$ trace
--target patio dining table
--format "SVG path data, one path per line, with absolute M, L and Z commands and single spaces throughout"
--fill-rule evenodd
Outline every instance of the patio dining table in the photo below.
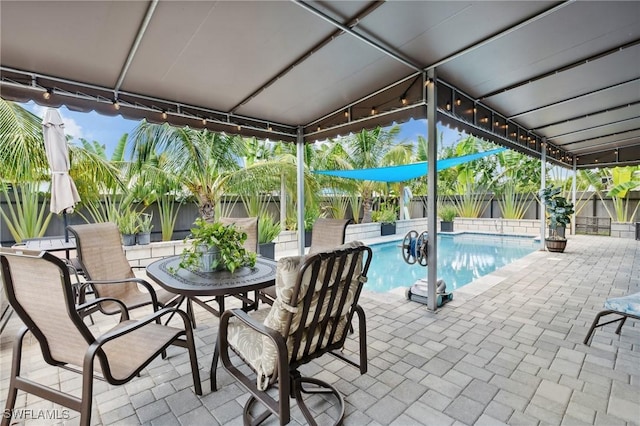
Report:
M 178 306 L 186 300 L 187 304 L 187 312 L 190 318 L 194 319 L 192 303 L 195 303 L 219 318 L 225 308 L 225 297 L 233 296 L 241 300 L 243 304 L 242 309 L 246 311 L 257 309 L 258 305 L 258 298 L 257 291 L 275 284 L 276 268 L 276 261 L 259 256 L 254 267 L 241 267 L 232 273 L 228 271 L 196 272 L 179 267 L 181 256 L 171 256 L 153 262 L 145 268 L 148 276 L 166 290 L 180 295 Z M 218 305 L 218 310 L 199 298 L 197 297 L 213 297 Z M 215 391 L 215 370 L 210 372 L 212 387 Z M 255 297 L 252 301 L 248 296 L 250 291 L 255 291 Z

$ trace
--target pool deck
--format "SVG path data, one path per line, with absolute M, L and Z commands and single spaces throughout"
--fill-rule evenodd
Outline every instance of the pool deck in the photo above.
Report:
M 364 292 L 360 301 L 367 315 L 369 370 L 365 375 L 329 355 L 304 366 L 302 372 L 335 384 L 344 395 L 348 409 L 344 425 L 636 425 L 640 424 L 640 321 L 629 320 L 618 337 L 612 324 L 596 331 L 591 346 L 582 345 L 590 324 L 606 298 L 640 291 L 640 241 L 596 236 L 570 236 L 565 253 L 537 251 L 456 291 L 454 300 L 434 313 L 421 304 L 406 301 L 402 295 Z M 190 380 L 187 357 L 183 350 L 170 349 L 166 360 L 159 359 L 129 384 L 117 387 L 96 381 L 92 424 L 242 425 L 242 407 L 248 396 L 222 369 L 218 369 L 219 392 L 209 392 L 208 371 L 217 334 L 218 320 L 204 311 L 196 311 L 199 322 L 195 335 L 205 396 L 195 397 Z M 77 392 L 81 383 L 79 376 L 44 364 L 35 339 L 26 339 L 24 372 L 49 384 Z M 0 338 L 0 398 L 4 401 L 7 391 L 12 339 L 20 324 L 14 315 Z M 311 404 L 320 424 L 326 424 L 334 413 L 332 405 L 320 397 Z M 44 409 L 62 408 L 19 392 L 17 408 Z M 294 402 L 292 424 L 304 424 Z M 77 424 L 77 412 L 70 411 L 69 424 Z M 347 346 L 347 353 L 358 345 L 350 339 Z M 26 424 L 52 424 L 44 421 L 31 421 Z M 109 324 L 103 320 L 97 323 L 98 328 Z M 278 424 L 272 419 L 264 424 Z

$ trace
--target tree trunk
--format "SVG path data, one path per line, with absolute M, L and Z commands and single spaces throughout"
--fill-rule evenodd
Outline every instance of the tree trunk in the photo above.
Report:
M 361 223 L 368 223 L 372 222 L 371 199 L 369 196 L 363 196 L 363 218 Z

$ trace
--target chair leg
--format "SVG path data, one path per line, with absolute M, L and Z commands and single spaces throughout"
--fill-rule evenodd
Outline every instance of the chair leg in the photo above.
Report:
M 360 374 L 366 374 L 368 367 L 367 347 L 366 336 L 366 320 L 365 313 L 362 307 L 356 304 L 355 311 L 359 320 L 359 340 L 360 362 Z
M 342 424 L 345 413 L 345 404 L 344 399 L 338 390 L 333 386 L 323 381 L 314 378 L 304 377 L 300 377 L 298 372 L 296 376 L 292 377 L 292 386 L 291 390 L 295 399 L 296 399 L 298 406 L 309 424 L 314 426 L 317 425 L 312 414 L 304 402 L 302 395 L 302 393 L 309 394 L 324 394 L 331 393 L 337 398 L 339 414 L 333 426 Z M 315 386 L 315 389 L 306 389 L 303 387 L 303 383 L 307 383 Z
M 80 413 L 80 426 L 90 426 L 92 405 L 93 376 L 93 357 L 89 362 L 85 361 L 85 364 L 83 374 L 82 399 Z M 90 364 L 89 368 L 87 368 L 87 364 Z
M 219 359 L 219 355 L 220 351 L 219 346 L 220 343 L 218 338 L 215 345 L 212 360 L 210 375 L 211 391 L 213 392 L 217 391 L 217 367 Z
M 609 310 L 605 310 L 598 313 L 595 318 L 583 342 L 585 345 L 589 345 L 593 334 L 596 328 L 616 322 L 620 322 L 616 330 L 616 334 L 620 334 L 622 326 L 626 320 L 627 316 L 618 312 Z M 599 323 L 600 318 L 610 314 L 616 314 L 621 315 L 621 317 L 607 322 Z
M 21 371 L 21 360 L 23 339 L 28 329 L 25 326 L 18 334 L 14 343 L 10 382 L 8 394 L 4 412 L 2 416 L 1 426 L 8 426 L 12 416 L 11 415 L 13 411 L 17 397 L 17 390 L 16 381 Z

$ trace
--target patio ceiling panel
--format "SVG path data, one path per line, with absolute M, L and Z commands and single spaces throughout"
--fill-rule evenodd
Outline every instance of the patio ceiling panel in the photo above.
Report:
M 147 9 L 147 4 L 143 2 L 69 2 L 62 7 L 58 2 L 19 2 L 3 1 L 1 5 L 0 46 L 2 65 L 29 71 L 42 71 L 53 76 L 105 86 L 115 85 L 138 27 Z
M 442 121 L 536 156 L 544 148 L 541 137 L 549 137 L 547 158 L 570 166 L 569 155 L 578 154 L 578 167 L 592 167 L 616 160 L 640 165 L 636 106 L 640 104 L 640 85 L 628 79 L 640 78 L 640 2 L 600 1 L 539 2 L 451 1 L 407 2 L 276 1 L 134 2 L 9 1 L 0 1 L 0 82 L 3 98 L 89 110 L 153 120 L 294 141 L 296 126 L 304 126 L 307 142 L 409 117 L 425 117 L 421 67 L 437 67 L 438 86 L 451 88 L 437 97 Z M 147 16 L 150 21 L 134 54 L 130 54 Z M 568 133 L 574 136 L 558 139 L 570 153 L 557 149 L 553 139 Z M 123 103 L 118 111 L 112 103 L 115 90 Z M 53 93 L 47 100 L 41 95 L 53 87 Z M 418 75 L 420 84 L 413 86 L 409 80 Z M 463 104 L 455 106 L 453 96 L 462 98 Z M 404 104 L 405 84 L 411 87 Z M 376 106 L 376 115 L 366 113 Z
M 306 124 L 317 118 L 371 93 L 371 87 L 382 88 L 389 80 L 394 81 L 406 76 L 411 70 L 373 48 L 362 43 L 354 38 L 343 35 L 333 40 L 273 84 L 261 92 L 249 102 L 237 110 L 244 115 L 262 114 L 265 119 L 277 119 L 286 123 L 301 123 Z M 298 90 L 292 91 L 293 86 Z
M 284 64 L 290 63 L 312 47 L 318 39 L 328 36 L 333 30 L 331 26 L 316 19 L 303 11 L 284 2 L 222 2 L 160 2 L 124 82 L 123 89 L 143 93 L 154 93 L 155 96 L 193 105 L 207 105 L 214 109 L 228 111 L 282 70 Z M 280 121 L 280 117 L 262 117 Z M 291 37 L 292 32 L 298 36 Z
M 495 108 L 500 105 L 493 105 L 492 93 L 499 92 L 519 83 L 527 84 L 530 80 L 548 73 L 553 73 L 568 65 L 624 44 L 640 37 L 640 28 L 637 28 L 638 18 L 638 6 L 630 2 L 612 5 L 611 2 L 566 2 L 555 8 L 553 13 L 544 14 L 542 9 L 530 12 L 540 14 L 538 18 L 514 30 L 507 35 L 492 41 L 439 67 L 439 73 L 446 76 L 447 81 Z M 513 7 L 520 7 L 518 2 L 505 2 Z M 473 72 L 472 78 L 467 74 Z M 511 98 L 510 90 L 507 96 Z M 522 100 L 526 103 L 529 99 Z

